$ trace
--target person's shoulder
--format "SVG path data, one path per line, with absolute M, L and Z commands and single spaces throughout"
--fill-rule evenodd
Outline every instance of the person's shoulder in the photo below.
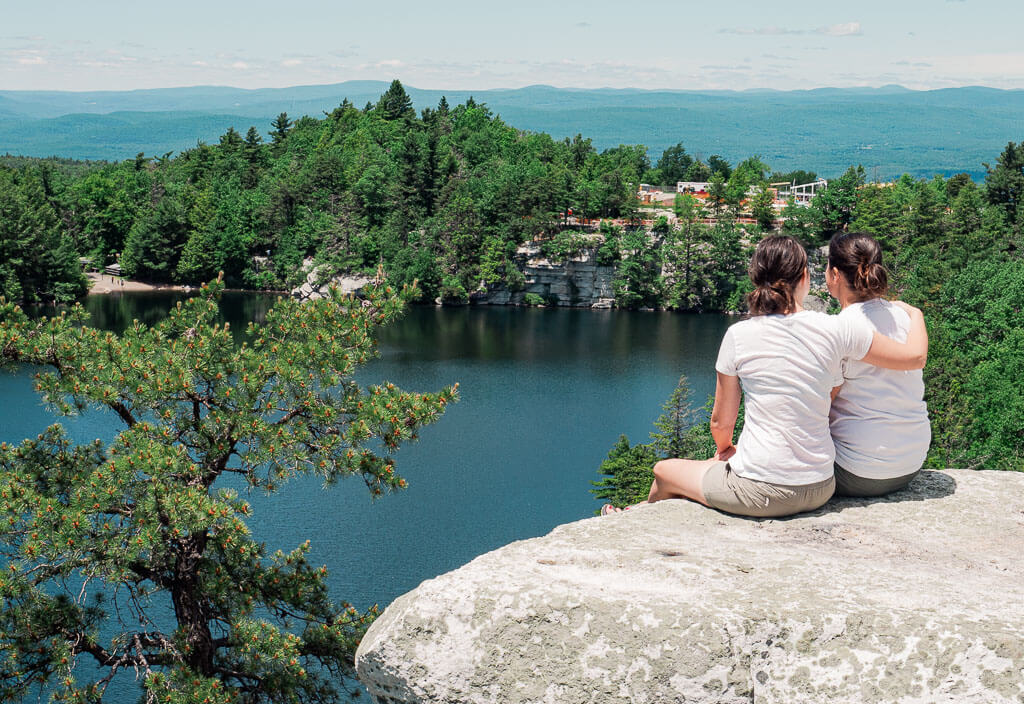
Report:
M 804 310 L 789 316 L 792 320 L 808 325 L 816 327 L 826 327 L 835 326 L 838 316 L 825 313 L 820 311 Z

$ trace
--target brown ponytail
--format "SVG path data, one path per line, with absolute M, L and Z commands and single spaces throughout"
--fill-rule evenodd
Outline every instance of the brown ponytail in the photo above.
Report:
M 746 297 L 751 315 L 782 314 L 794 312 L 796 308 L 795 291 L 802 279 L 807 268 L 807 255 L 803 247 L 792 237 L 784 236 L 770 236 L 759 242 L 752 258 L 749 270 L 749 276 L 755 287 Z
M 882 253 L 880 245 L 870 234 L 859 233 L 837 233 L 831 240 L 829 245 L 828 266 L 840 271 L 858 302 L 884 296 L 888 290 L 888 282 L 887 273 L 882 263 Z

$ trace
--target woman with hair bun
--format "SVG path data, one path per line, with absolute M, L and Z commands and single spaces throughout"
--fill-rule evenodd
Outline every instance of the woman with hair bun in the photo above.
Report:
M 843 366 L 843 383 L 835 390 L 830 415 L 830 428 L 835 447 L 836 494 L 863 497 L 884 495 L 903 488 L 916 476 L 926 456 L 931 438 L 927 409 L 923 399 L 924 385 L 921 371 L 884 369 L 848 359 Z M 838 300 L 843 310 L 838 317 L 866 322 L 876 331 L 896 340 L 905 340 L 912 321 L 900 306 L 884 299 L 888 289 L 886 272 L 882 264 L 882 249 L 874 238 L 864 233 L 841 233 L 834 236 L 829 245 L 826 281 L 830 294 Z
M 718 450 L 711 460 L 665 459 L 656 464 L 648 502 L 684 497 L 728 513 L 759 517 L 777 517 L 817 509 L 833 495 L 834 446 L 829 431 L 830 392 L 842 377 L 842 359 L 850 358 L 895 369 L 921 369 L 927 356 L 927 336 L 920 310 L 905 306 L 912 322 L 904 345 L 873 331 L 866 322 L 853 316 L 831 316 L 803 309 L 802 302 L 810 287 L 805 249 L 791 237 L 772 236 L 759 242 L 748 270 L 755 289 L 747 296 L 751 317 L 729 327 L 723 338 L 716 366 L 717 384 L 710 428 Z M 735 447 L 732 441 L 742 393 L 746 399 L 745 425 Z M 606 506 L 605 513 L 617 510 Z

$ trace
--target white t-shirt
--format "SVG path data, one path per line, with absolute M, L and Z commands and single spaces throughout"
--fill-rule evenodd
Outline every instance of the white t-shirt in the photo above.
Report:
M 844 383 L 832 405 L 830 416 L 830 428 L 835 447 L 836 463 L 855 475 L 872 479 L 886 479 L 904 476 L 920 469 L 930 446 L 931 435 L 926 406 L 923 400 L 924 389 L 923 376 L 921 370 L 901 371 L 884 369 L 849 359 L 843 366 Z M 905 342 L 911 320 L 904 310 L 881 298 L 868 301 L 849 305 L 838 317 L 864 321 L 880 333 L 900 342 Z
M 716 366 L 718 372 L 739 377 L 745 396 L 745 423 L 729 466 L 741 477 L 790 486 L 806 485 L 826 480 L 833 475 L 834 449 L 829 427 L 830 390 L 842 380 L 842 360 L 846 358 L 861 359 L 871 347 L 873 332 L 868 324 L 856 316 L 830 316 L 810 310 L 788 315 L 758 315 L 731 326 L 723 338 Z

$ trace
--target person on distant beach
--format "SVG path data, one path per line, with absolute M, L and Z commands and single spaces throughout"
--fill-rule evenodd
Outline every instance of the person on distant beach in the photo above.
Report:
M 853 360 L 843 362 L 843 384 L 834 390 L 830 416 L 830 429 L 835 448 L 836 494 L 859 497 L 881 496 L 903 488 L 918 474 L 927 454 L 931 438 L 930 425 L 925 402 L 923 376 L 920 370 L 898 370 L 886 369 Z M 864 233 L 841 233 L 834 236 L 829 245 L 826 285 L 843 309 L 839 316 L 865 321 L 876 331 L 898 341 L 905 340 L 912 324 L 910 318 L 900 306 L 882 298 L 888 291 L 887 275 L 882 263 L 882 249 L 873 237 Z
M 927 357 L 927 335 L 921 311 L 901 303 L 911 322 L 905 343 L 899 343 L 871 329 L 867 322 L 855 316 L 835 316 L 804 310 L 801 303 L 811 287 L 804 247 L 791 237 L 771 236 L 759 242 L 748 271 L 755 288 L 747 297 L 751 318 L 732 325 L 724 335 L 716 365 L 717 383 L 710 428 L 718 450 L 711 460 L 666 459 L 656 463 L 648 503 L 670 498 L 687 498 L 728 513 L 758 517 L 781 517 L 819 508 L 834 494 L 835 482 L 833 471 L 835 452 L 829 429 L 831 392 L 842 380 L 842 361 L 847 358 L 893 369 L 921 369 Z M 732 441 L 741 395 L 746 394 L 745 424 L 736 446 Z M 602 514 L 619 510 L 607 505 Z

